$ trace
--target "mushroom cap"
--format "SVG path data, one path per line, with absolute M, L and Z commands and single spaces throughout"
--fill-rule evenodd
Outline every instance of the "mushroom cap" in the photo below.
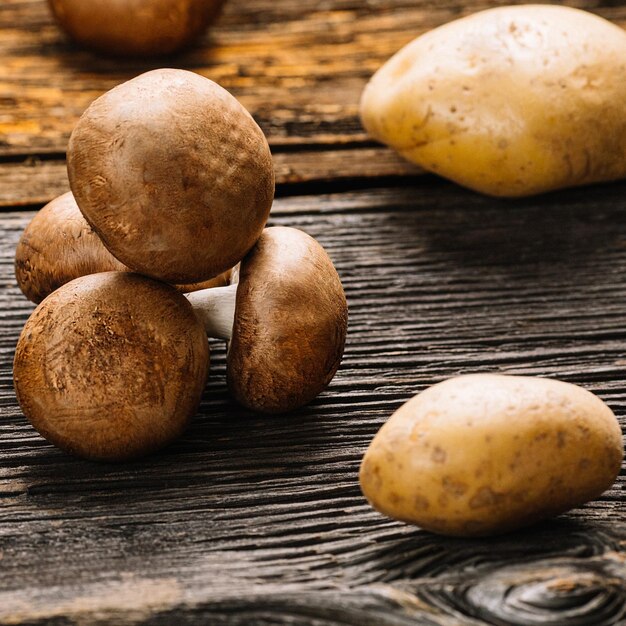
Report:
M 141 57 L 169 54 L 185 46 L 201 35 L 209 24 L 218 17 L 225 0 L 48 0 L 52 11 L 59 24 L 72 39 L 83 46 L 109 55 Z
M 141 456 L 164 446 L 179 435 L 197 409 L 208 373 L 209 352 L 206 334 L 186 298 L 169 286 L 135 274 L 120 272 L 108 272 L 81 277 L 63 286 L 45 299 L 30 316 L 19 338 L 14 361 L 14 382 L 18 400 L 25 415 L 41 435 L 64 451 L 93 460 L 119 461 Z
M 191 283 L 209 279 L 234 266 L 247 253 L 261 233 L 269 214 L 274 194 L 274 174 L 271 156 L 265 136 L 248 112 L 227 91 L 208 79 L 185 70 L 161 69 L 145 73 L 107 92 L 90 105 L 78 122 L 71 136 L 68 149 L 68 170 L 70 185 L 81 211 L 113 255 L 135 271 L 170 282 Z
M 227 359 L 227 376 L 229 389 L 237 401 L 250 409 L 270 413 L 288 412 L 308 403 L 328 385 L 340 364 L 346 338 L 348 313 L 346 300 L 340 279 L 327 253 L 317 241 L 300 230 L 284 227 L 272 227 L 265 230 L 247 257 L 241 262 L 233 331 Z
M 64 284 L 78 277 L 99 272 L 114 271 L 131 271 L 127 267 L 116 259 L 105 247 L 79 210 L 72 193 L 68 192 L 56 198 L 37 212 L 23 233 L 16 247 L 15 264 L 15 272 L 18 285 L 26 297 L 34 303 L 40 303 L 44 298 Z M 227 271 L 215 278 L 201 283 L 176 285 L 177 290 L 185 292 L 226 285 L 231 271 Z
M 72 194 L 69 192 L 56 198 L 38 211 L 23 233 L 16 248 L 15 261 L 15 271 L 18 284 L 26 297 L 35 303 L 39 303 L 48 295 L 64 284 L 78 277 L 104 271 L 120 271 L 128 269 L 110 254 L 81 214 Z

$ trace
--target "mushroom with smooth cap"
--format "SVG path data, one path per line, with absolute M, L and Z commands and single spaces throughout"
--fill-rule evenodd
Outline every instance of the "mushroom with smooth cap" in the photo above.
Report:
M 15 272 L 18 285 L 26 297 L 34 303 L 38 303 L 55 290 L 64 284 L 78 277 L 99 272 L 114 271 L 131 271 L 108 251 L 81 213 L 71 191 L 56 198 L 37 212 L 23 233 L 16 247 L 15 262 Z M 201 283 L 176 285 L 179 291 L 186 292 L 229 284 L 230 270 L 212 279 Z
M 229 286 L 195 292 L 187 295 L 210 335 L 228 340 L 227 375 L 229 390 L 237 401 L 250 409 L 270 413 L 288 412 L 306 404 L 321 392 L 331 381 L 340 363 L 346 338 L 348 311 L 344 292 L 338 274 L 323 247 L 314 239 L 300 230 L 284 227 L 272 227 L 265 230 L 249 254 L 241 261 L 238 282 Z
M 204 32 L 208 25 L 218 17 L 224 0 L 88 0 L 48 0 L 51 9 L 60 26 L 78 44 L 108 55 L 144 57 L 170 54 L 190 44 Z
M 192 72 L 172 69 L 160 69 L 145 73 L 107 92 L 90 105 L 78 122 L 71 136 L 67 153 L 69 182 L 80 210 L 111 253 L 134 271 L 172 283 L 192 283 L 212 278 L 234 266 L 251 248 L 260 235 L 269 215 L 274 193 L 274 176 L 271 156 L 265 136 L 251 116 L 235 98 L 217 84 Z
M 123 272 L 107 272 L 80 277 L 64 285 L 45 299 L 32 314 L 20 335 L 14 359 L 14 382 L 18 400 L 26 416 L 44 437 L 65 451 L 93 460 L 122 461 L 146 454 L 162 447 L 179 435 L 197 409 L 208 373 L 209 349 L 205 331 L 186 298 L 170 286 L 139 275 Z

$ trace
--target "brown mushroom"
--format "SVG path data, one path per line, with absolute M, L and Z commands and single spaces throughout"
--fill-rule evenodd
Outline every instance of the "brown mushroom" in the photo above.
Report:
M 347 331 L 347 305 L 340 279 L 328 255 L 317 241 L 300 230 L 283 227 L 272 227 L 265 230 L 249 254 L 242 260 L 237 283 L 225 287 L 195 292 L 187 296 L 210 335 L 228 340 L 227 375 L 229 388 L 236 401 L 251 409 L 271 413 L 291 411 L 309 402 L 328 385 L 340 364 Z
M 232 267 L 248 252 L 261 233 L 269 214 L 274 192 L 274 175 L 270 151 L 263 133 L 250 115 L 232 95 L 211 80 L 185 70 L 162 69 L 148 72 L 113 89 L 94 101 L 79 120 L 71 136 L 67 155 L 70 185 L 81 211 L 112 254 L 127 266 L 140 273 L 174 283 L 198 282 L 214 277 Z
M 168 285 L 132 273 L 106 272 L 80 277 L 58 288 L 37 307 L 23 330 L 17 345 L 14 363 L 14 379 L 17 396 L 25 415 L 43 436 L 63 450 L 92 460 L 119 461 L 134 458 L 162 447 L 179 435 L 197 408 L 208 371 L 208 347 L 206 334 L 228 340 L 227 374 L 229 387 L 235 398 L 246 407 L 268 413 L 286 412 L 306 404 L 327 386 L 340 364 L 347 328 L 347 306 L 341 282 L 327 254 L 315 240 L 297 229 L 278 227 L 266 229 L 249 255 L 242 261 L 238 281 L 229 286 L 195 292 L 185 298 Z
M 183 48 L 198 38 L 219 14 L 225 0 L 48 0 L 52 11 L 59 24 L 72 40 L 88 48 L 108 55 L 119 56 L 144 57 L 169 54 Z
M 26 297 L 33 302 L 38 303 L 55 290 L 64 284 L 78 277 L 99 272 L 114 271 L 131 271 L 127 267 L 110 254 L 81 213 L 70 191 L 53 200 L 36 213 L 22 235 L 16 248 L 15 263 L 15 272 L 18 285 Z M 177 285 L 177 290 L 185 292 L 228 284 L 230 270 L 215 278 L 201 283 Z
M 63 286 L 45 299 L 29 318 L 19 338 L 14 361 L 14 380 L 17 396 L 25 415 L 44 437 L 65 451 L 93 460 L 120 461 L 143 455 L 162 447 L 180 434 L 196 411 L 208 374 L 209 354 L 207 338 L 202 326 L 185 297 L 169 286 L 135 274 L 120 272 L 108 272 L 81 277 Z

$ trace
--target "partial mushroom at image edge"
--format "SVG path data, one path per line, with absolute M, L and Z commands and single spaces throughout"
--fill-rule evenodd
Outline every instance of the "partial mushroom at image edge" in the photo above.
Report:
M 219 15 L 225 0 L 113 0 L 47 0 L 50 8 L 59 25 L 75 43 L 107 56 L 132 57 L 151 57 L 172 54 L 193 43 Z

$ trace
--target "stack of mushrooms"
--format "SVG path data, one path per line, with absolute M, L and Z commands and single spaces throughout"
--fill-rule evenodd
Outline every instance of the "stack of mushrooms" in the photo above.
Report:
M 71 192 L 57 198 L 41 210 L 26 229 L 16 250 L 16 275 L 22 292 L 38 305 L 22 331 L 15 354 L 14 379 L 18 399 L 25 415 L 43 436 L 63 450 L 92 460 L 123 461 L 158 450 L 180 434 L 197 410 L 209 370 L 208 336 L 228 340 L 227 381 L 233 399 L 249 409 L 269 413 L 289 412 L 309 402 L 329 384 L 341 362 L 347 327 L 347 307 L 341 281 L 322 245 L 301 231 L 284 227 L 265 228 L 273 199 L 274 177 L 270 150 L 262 131 L 235 98 L 212 81 L 187 71 L 163 69 L 146 73 L 100 96 L 84 113 L 71 136 L 67 157 Z

